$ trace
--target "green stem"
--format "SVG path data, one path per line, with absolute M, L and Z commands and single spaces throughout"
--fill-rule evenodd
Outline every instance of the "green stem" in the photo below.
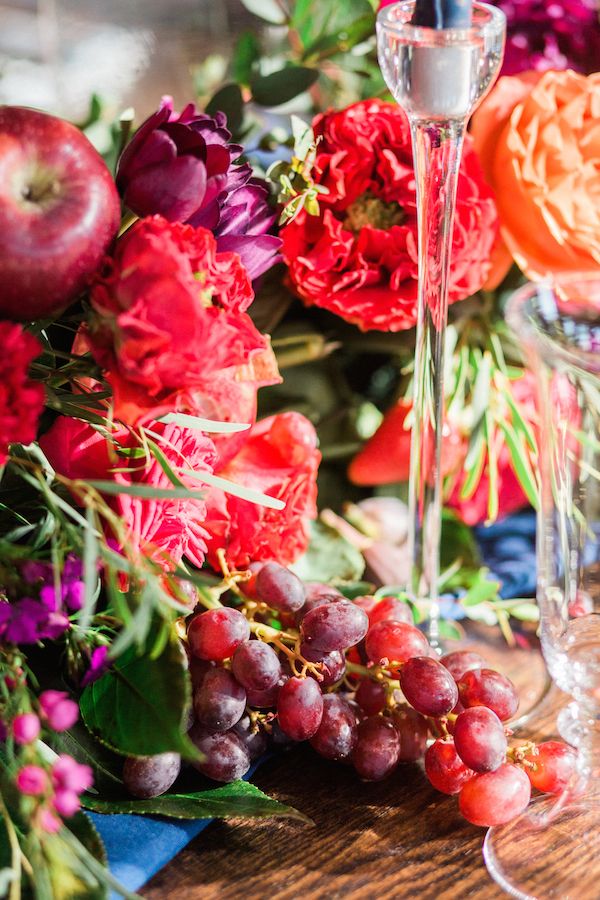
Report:
M 15 876 L 11 882 L 9 894 L 9 900 L 20 900 L 21 894 L 21 860 L 22 852 L 16 832 L 3 798 L 0 793 L 0 812 L 3 817 L 11 850 L 12 865 Z

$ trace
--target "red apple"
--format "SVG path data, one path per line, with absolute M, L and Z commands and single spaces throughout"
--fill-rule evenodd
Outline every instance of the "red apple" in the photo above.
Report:
M 66 121 L 36 110 L 18 107 L 0 106 L 0 316 L 23 321 L 53 316 L 74 300 L 97 270 L 106 251 L 118 230 L 120 219 L 120 203 L 114 181 L 105 163 L 82 132 Z

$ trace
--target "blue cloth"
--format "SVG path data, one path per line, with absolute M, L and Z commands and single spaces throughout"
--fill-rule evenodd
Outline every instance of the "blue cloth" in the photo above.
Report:
M 110 870 L 123 886 L 132 892 L 137 890 L 176 855 L 190 841 L 210 824 L 210 820 L 176 820 L 134 815 L 104 815 L 89 813 L 106 847 Z M 535 537 L 536 520 L 534 512 L 526 511 L 509 517 L 488 527 L 476 527 L 475 532 L 485 565 L 504 583 L 500 594 L 505 598 L 531 596 L 535 594 L 536 576 Z M 254 765 L 247 777 L 256 769 Z

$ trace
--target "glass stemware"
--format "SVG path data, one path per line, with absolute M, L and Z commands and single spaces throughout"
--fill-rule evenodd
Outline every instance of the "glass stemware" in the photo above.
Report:
M 508 824 L 490 829 L 483 849 L 490 874 L 513 896 L 543 900 L 553 898 L 585 900 L 599 896 L 600 870 L 600 274 L 560 279 L 554 286 L 542 283 L 521 288 L 510 300 L 506 319 L 524 346 L 537 383 L 541 499 L 538 517 L 538 596 L 542 650 L 553 681 L 574 699 L 558 717 L 558 728 L 564 739 L 578 748 L 577 770 L 567 790 L 558 798 L 536 799 L 522 816 Z
M 444 405 L 443 389 L 444 351 L 448 303 L 448 281 L 457 180 L 465 129 L 472 112 L 494 83 L 502 60 L 506 18 L 497 8 L 475 2 L 471 27 L 466 29 L 417 27 L 411 24 L 415 3 L 410 0 L 385 7 L 379 12 L 377 22 L 379 61 L 385 80 L 397 103 L 406 111 L 411 127 L 417 194 L 419 261 L 419 297 L 415 361 L 409 497 L 412 574 L 409 590 L 417 600 L 429 603 L 429 639 L 434 646 L 439 645 L 439 615 L 438 592 L 442 504 L 441 447 Z

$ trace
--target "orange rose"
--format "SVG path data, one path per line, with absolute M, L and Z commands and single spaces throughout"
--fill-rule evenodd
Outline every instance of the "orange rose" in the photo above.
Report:
M 570 272 L 597 271 L 600 261 L 600 72 L 586 77 L 572 71 L 548 72 L 501 78 L 494 90 L 475 115 L 472 128 L 475 145 L 489 183 L 495 190 L 503 241 L 508 252 L 503 256 L 502 247 L 495 249 L 495 271 L 486 285 L 493 288 L 507 270 L 509 253 L 528 277 L 534 280 Z

